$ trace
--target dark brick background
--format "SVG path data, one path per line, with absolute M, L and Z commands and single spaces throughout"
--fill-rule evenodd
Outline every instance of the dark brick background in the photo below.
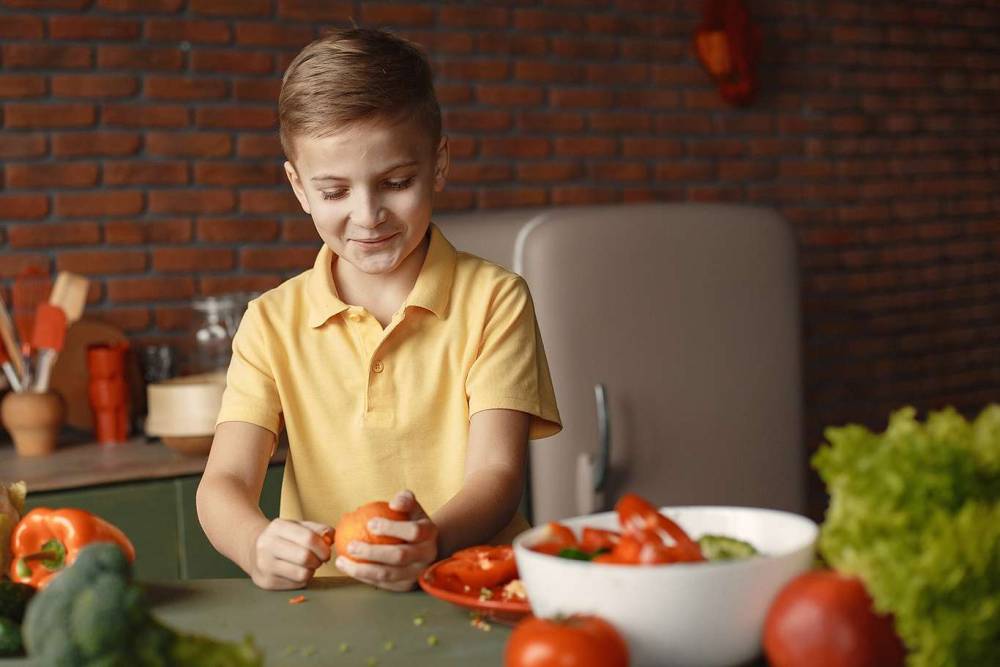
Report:
M 761 96 L 749 110 L 727 108 L 696 63 L 689 47 L 701 3 L 681 0 L 430 2 L 346 2 L 307 0 L 0 0 L 0 70 L 2 193 L 0 197 L 0 289 L 9 303 L 16 276 L 27 267 L 84 272 L 93 279 L 88 315 L 120 325 L 138 340 L 178 339 L 187 324 L 190 297 L 242 289 L 261 290 L 310 265 L 318 241 L 283 180 L 275 124 L 279 77 L 296 51 L 326 28 L 354 22 L 393 29 L 423 44 L 433 56 L 454 166 L 440 210 L 658 200 L 746 202 L 777 207 L 794 225 L 801 248 L 807 426 L 805 447 L 814 448 L 824 425 L 854 420 L 881 427 L 889 410 L 908 402 L 924 409 L 951 404 L 970 415 L 999 395 L 1000 363 L 1000 10 L 993 0 L 749 1 L 765 41 Z

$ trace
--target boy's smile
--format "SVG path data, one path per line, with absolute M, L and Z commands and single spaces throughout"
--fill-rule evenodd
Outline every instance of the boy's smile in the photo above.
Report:
M 420 124 L 411 119 L 391 125 L 384 121 L 352 125 L 326 137 L 295 137 L 295 164 L 285 163 L 286 174 L 304 211 L 310 214 L 322 240 L 342 260 L 335 263 L 334 276 L 348 282 L 378 276 L 387 278 L 397 273 L 412 274 L 414 281 L 422 263 L 423 253 L 414 253 L 424 239 L 430 222 L 433 192 L 443 187 L 448 164 L 447 142 L 443 140 L 435 153 L 427 132 Z

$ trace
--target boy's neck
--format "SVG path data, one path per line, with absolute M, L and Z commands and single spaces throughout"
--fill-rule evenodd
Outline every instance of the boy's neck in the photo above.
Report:
M 428 251 L 431 233 L 427 233 L 417 247 L 403 261 L 397 269 L 387 274 L 368 274 L 361 271 L 348 262 L 342 262 L 334 255 L 331 269 L 339 298 L 345 303 L 364 308 L 371 313 L 385 326 L 392 316 L 401 306 L 415 285 Z

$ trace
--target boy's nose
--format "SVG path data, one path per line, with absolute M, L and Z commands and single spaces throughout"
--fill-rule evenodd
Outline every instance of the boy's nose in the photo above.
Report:
M 352 211 L 350 217 L 352 222 L 358 226 L 369 227 L 375 227 L 386 219 L 386 213 L 377 200 L 371 199 L 359 201 Z

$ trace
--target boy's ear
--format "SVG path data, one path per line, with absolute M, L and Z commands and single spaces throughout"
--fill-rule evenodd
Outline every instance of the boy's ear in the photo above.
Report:
M 287 177 L 295 195 L 305 213 L 310 215 L 309 203 L 305 193 L 304 188 L 299 178 L 294 166 L 291 162 L 286 160 L 283 165 Z
M 441 191 L 445 184 L 450 162 L 450 158 L 448 140 L 446 136 L 442 136 L 437 150 L 436 157 L 434 184 L 434 191 Z

